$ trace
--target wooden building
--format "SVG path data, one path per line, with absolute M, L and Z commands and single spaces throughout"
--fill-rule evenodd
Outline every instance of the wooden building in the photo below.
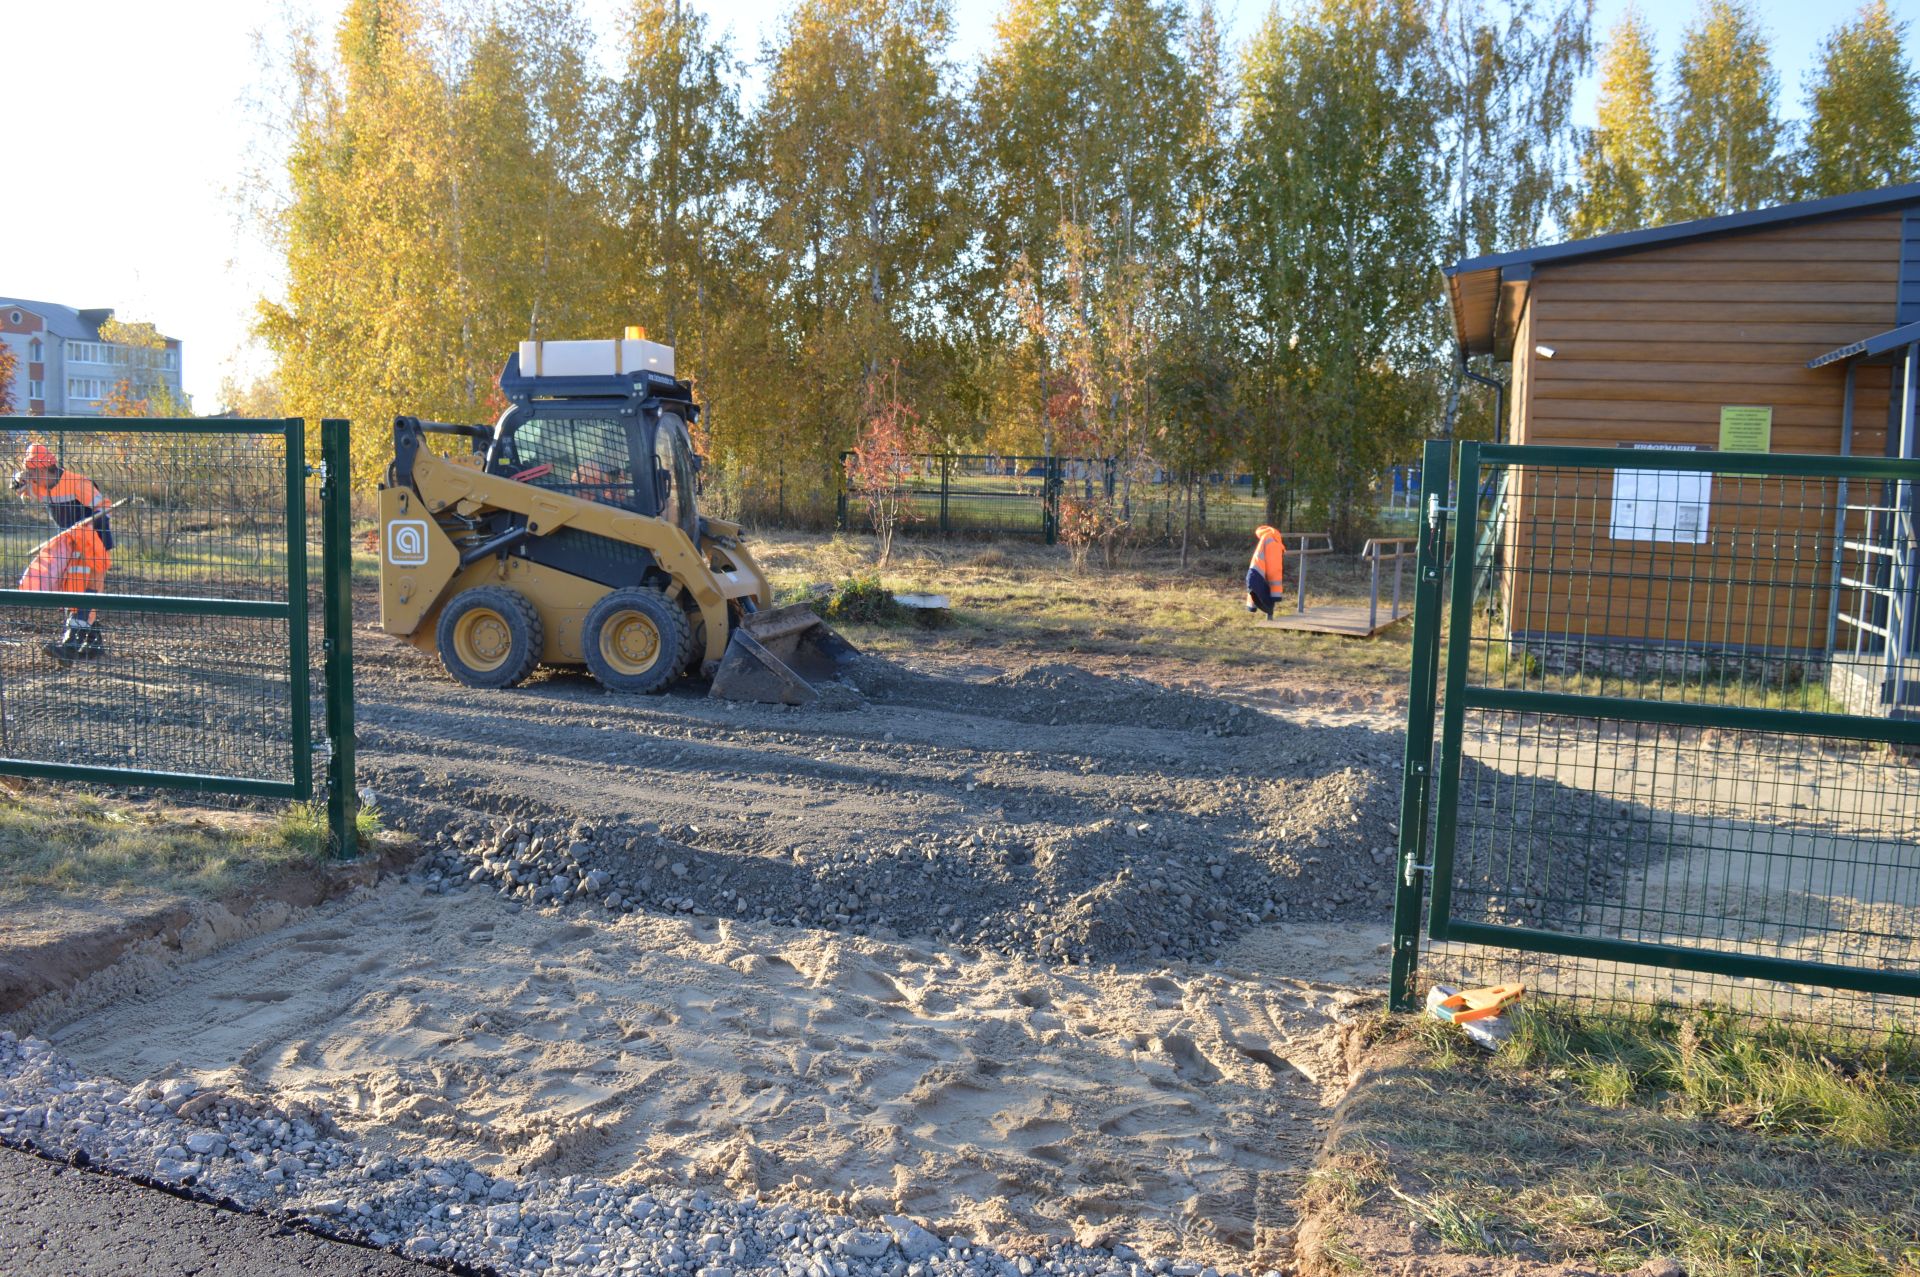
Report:
M 1488 354 L 1508 366 L 1502 427 L 1505 441 L 1622 449 L 1720 448 L 1881 457 L 1915 457 L 1914 403 L 1905 391 L 1907 369 L 1920 364 L 1920 183 L 1461 261 L 1446 270 L 1460 357 Z M 1889 611 L 1920 612 L 1884 592 L 1851 602 L 1839 585 L 1887 556 L 1849 565 L 1841 547 L 1866 535 L 1895 535 L 1867 507 L 1912 498 L 1811 483 L 1721 476 L 1697 509 L 1703 524 L 1640 537 L 1621 517 L 1631 475 L 1550 476 L 1516 473 L 1503 524 L 1505 615 L 1511 634 L 1786 651 L 1879 650 L 1868 631 L 1848 622 L 1852 605 L 1887 623 Z M 1888 570 L 1879 584 L 1912 591 Z

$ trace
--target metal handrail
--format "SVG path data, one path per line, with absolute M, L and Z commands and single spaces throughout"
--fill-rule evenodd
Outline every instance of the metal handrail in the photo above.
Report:
M 1418 538 L 1375 538 L 1367 541 L 1362 548 L 1361 557 L 1370 562 L 1369 630 L 1378 629 L 1378 606 L 1380 599 L 1380 574 L 1382 561 L 1390 561 L 1394 564 L 1389 624 L 1401 618 L 1402 580 L 1402 561 L 1417 556 Z M 1394 547 L 1391 554 L 1386 554 L 1382 549 L 1388 546 Z
M 1298 555 L 1301 561 L 1296 580 L 1296 615 L 1304 613 L 1306 605 L 1308 574 L 1307 570 L 1308 560 L 1314 556 L 1333 553 L 1333 544 L 1330 532 L 1298 533 L 1280 533 L 1280 539 L 1289 556 Z M 1296 550 L 1288 544 L 1289 538 L 1299 538 L 1300 548 Z M 1310 543 L 1316 539 L 1324 543 L 1316 546 Z
M 1835 624 L 1845 624 L 1854 630 L 1852 653 L 1856 663 L 1865 655 L 1868 636 L 1881 640 L 1883 676 L 1888 682 L 1882 694 L 1890 696 L 1892 707 L 1903 705 L 1907 678 L 1907 644 L 1913 629 L 1909 609 L 1915 566 L 1915 533 L 1912 514 L 1905 505 L 1848 505 L 1846 510 L 1866 516 L 1860 539 L 1842 539 L 1840 550 L 1858 555 L 1861 571 L 1878 562 L 1888 578 L 1884 584 L 1840 571 L 1836 587 L 1851 590 L 1855 597 L 1851 610 L 1835 609 Z M 1872 618 L 1877 610 L 1885 624 Z
M 1474 573 L 1473 598 L 1476 604 L 1484 597 L 1490 585 L 1494 564 L 1502 539 L 1507 502 L 1506 497 L 1511 467 L 1501 467 L 1491 496 L 1492 518 L 1485 534 L 1476 546 Z M 1471 517 L 1478 517 L 1477 509 Z

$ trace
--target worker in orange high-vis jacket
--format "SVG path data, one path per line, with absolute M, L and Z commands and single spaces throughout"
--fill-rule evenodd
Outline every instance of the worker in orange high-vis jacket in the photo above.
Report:
M 112 538 L 107 497 L 85 476 L 63 470 L 45 444 L 33 443 L 13 481 L 13 489 L 29 499 L 42 500 L 59 532 L 41 546 L 19 581 L 19 588 L 27 590 L 54 590 L 80 594 L 101 592 L 111 563 Z M 63 636 L 44 645 L 46 653 L 62 661 L 99 658 L 105 651 L 95 611 L 68 608 Z
M 1257 542 L 1246 576 L 1247 612 L 1261 611 L 1271 620 L 1275 605 L 1284 595 L 1284 575 L 1285 547 L 1281 534 L 1271 526 L 1263 525 L 1256 530 Z

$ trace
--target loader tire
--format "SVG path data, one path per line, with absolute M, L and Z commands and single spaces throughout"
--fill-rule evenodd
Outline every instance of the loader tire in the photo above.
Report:
M 471 687 L 499 689 L 514 686 L 525 680 L 537 666 L 545 642 L 542 621 L 532 602 L 517 590 L 504 586 L 480 586 L 459 594 L 444 607 L 437 628 L 437 643 L 446 669 L 458 682 Z
M 689 605 L 685 609 L 689 626 L 689 637 L 681 671 L 689 677 L 698 673 L 705 659 L 706 629 L 704 617 L 696 606 Z
M 582 643 L 588 668 L 603 685 L 615 691 L 638 693 L 658 692 L 683 672 L 692 633 L 682 606 L 654 588 L 636 587 L 615 590 L 601 599 L 588 613 L 582 631 Z

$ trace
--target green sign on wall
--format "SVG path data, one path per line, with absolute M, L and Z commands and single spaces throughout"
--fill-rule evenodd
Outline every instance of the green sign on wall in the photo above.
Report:
M 1720 411 L 1720 433 L 1719 450 L 1725 451 L 1769 453 L 1773 408 L 1757 406 L 1723 406 Z

